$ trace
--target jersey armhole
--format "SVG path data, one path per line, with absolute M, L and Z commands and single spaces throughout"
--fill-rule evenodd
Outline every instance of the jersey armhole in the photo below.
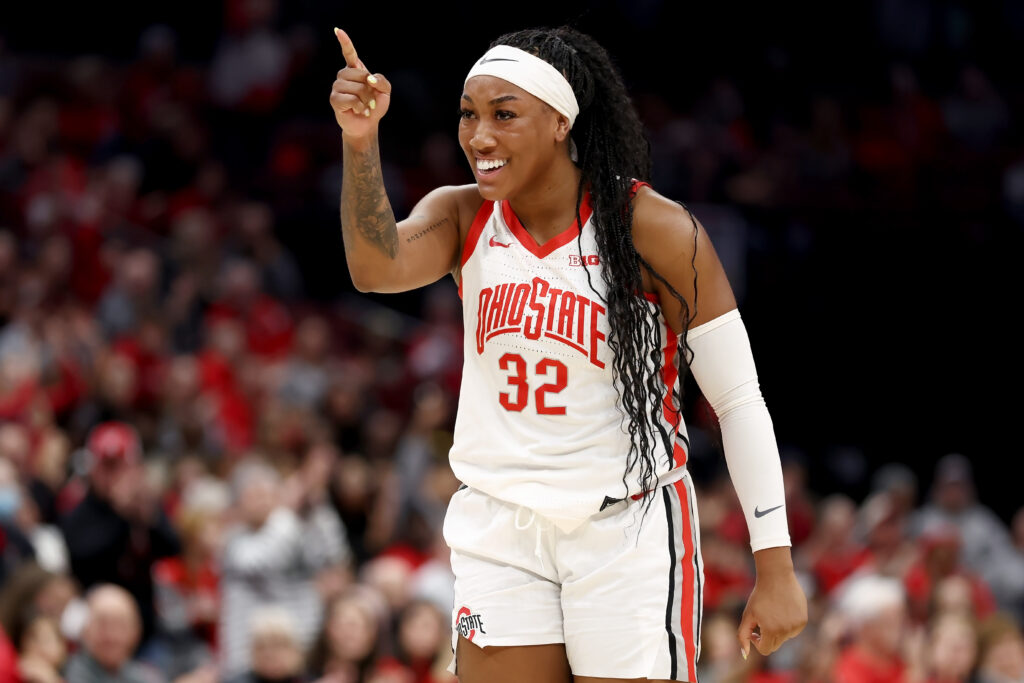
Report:
M 458 292 L 461 299 L 463 290 L 462 281 L 462 270 L 465 265 L 474 252 L 487 221 L 490 217 L 493 211 L 494 202 L 491 200 L 485 200 L 481 205 L 476 214 L 468 232 L 463 247 L 458 272 Z
M 649 188 L 653 189 L 650 183 L 643 181 L 634 178 L 630 191 L 630 200 L 633 200 L 641 188 L 645 186 Z M 643 291 L 642 294 L 646 300 L 654 304 L 660 308 L 660 297 L 655 293 Z
M 633 179 L 632 185 L 630 189 L 630 199 L 632 200 L 636 195 L 639 191 L 640 188 L 645 186 L 653 189 L 649 182 Z

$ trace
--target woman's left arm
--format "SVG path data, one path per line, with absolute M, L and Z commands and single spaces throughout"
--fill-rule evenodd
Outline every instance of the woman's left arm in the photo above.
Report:
M 727 466 L 746 518 L 756 569 L 756 583 L 741 620 L 738 636 L 745 657 L 752 641 L 762 654 L 768 654 L 801 631 L 807 620 L 806 598 L 796 578 L 792 563 L 781 466 L 773 425 L 760 390 L 749 339 L 727 277 L 706 232 L 687 209 L 643 186 L 634 199 L 634 244 L 638 252 L 666 282 L 649 275 L 649 281 L 669 325 L 679 332 L 686 326 L 691 372 L 718 419 Z M 688 311 L 672 295 L 669 284 L 687 301 Z

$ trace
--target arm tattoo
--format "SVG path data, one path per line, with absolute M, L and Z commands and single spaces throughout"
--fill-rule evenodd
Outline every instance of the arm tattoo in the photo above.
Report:
M 380 163 L 378 143 L 375 139 L 369 149 L 361 151 L 350 148 L 345 149 L 341 204 L 341 218 L 343 236 L 347 237 L 354 225 L 365 240 L 392 259 L 396 258 L 398 253 L 398 236 L 395 218 L 385 191 Z
M 409 236 L 406 241 L 409 243 L 419 239 L 436 229 L 449 222 L 449 218 L 445 217 L 434 222 L 425 228 Z

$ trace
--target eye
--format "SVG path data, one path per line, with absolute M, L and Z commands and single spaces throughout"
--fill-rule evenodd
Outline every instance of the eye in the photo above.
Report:
M 517 117 L 515 113 L 508 110 L 496 110 L 495 115 L 496 118 L 503 121 L 510 120 Z
M 464 108 L 459 108 L 459 119 L 467 119 L 471 118 L 475 115 L 471 110 Z

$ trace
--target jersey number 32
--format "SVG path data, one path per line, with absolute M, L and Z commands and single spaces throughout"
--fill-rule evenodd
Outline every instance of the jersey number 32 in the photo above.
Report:
M 567 386 L 568 369 L 562 362 L 545 357 L 537 363 L 534 369 L 534 376 L 550 380 L 553 374 L 554 381 L 540 385 L 533 392 L 535 405 L 537 414 L 548 415 L 566 415 L 566 407 L 547 405 L 545 395 L 559 393 Z M 499 401 L 506 410 L 519 412 L 525 409 L 529 401 L 530 388 L 527 376 L 527 363 L 519 354 L 507 353 L 499 358 L 499 367 L 505 371 L 511 371 L 506 381 L 514 391 L 499 393 Z

